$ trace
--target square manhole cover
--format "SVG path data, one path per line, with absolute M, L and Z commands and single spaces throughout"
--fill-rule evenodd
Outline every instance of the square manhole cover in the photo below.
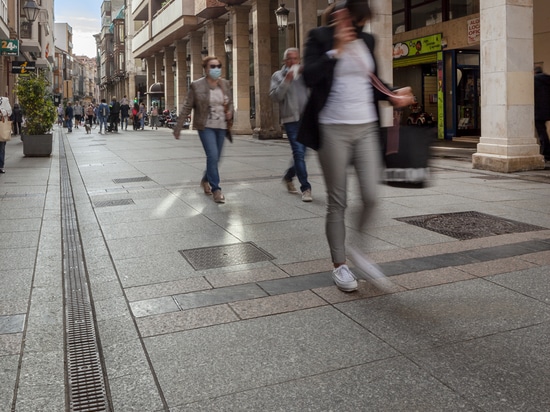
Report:
M 135 204 L 133 200 L 131 199 L 116 199 L 118 200 L 114 200 L 100 201 L 94 202 L 94 207 L 97 208 L 115 206 L 130 205 Z
M 113 182 L 116 183 L 125 183 L 140 182 L 151 181 L 151 179 L 147 176 L 142 176 L 144 177 L 125 178 L 121 178 L 113 179 Z
M 250 242 L 234 244 L 212 247 L 182 250 L 179 251 L 182 255 L 191 265 L 195 270 L 199 270 L 238 265 L 271 260 L 275 258 L 273 256 L 259 248 Z
M 440 214 L 435 214 L 397 218 L 396 220 L 414 225 L 461 240 L 465 240 L 492 236 L 513 233 L 520 233 L 532 231 L 545 230 L 546 228 L 515 221 L 494 216 L 474 211 L 468 211 L 464 212 L 459 212 Z

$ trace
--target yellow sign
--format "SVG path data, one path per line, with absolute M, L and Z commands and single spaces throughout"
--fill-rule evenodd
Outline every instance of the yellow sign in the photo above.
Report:
M 441 33 L 397 43 L 393 45 L 393 59 L 397 59 L 438 52 L 442 50 L 441 43 Z

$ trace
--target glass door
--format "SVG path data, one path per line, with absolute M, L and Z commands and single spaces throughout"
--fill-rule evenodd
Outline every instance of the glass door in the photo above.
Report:
M 478 67 L 457 66 L 456 109 L 456 117 L 457 121 L 456 128 L 456 136 L 480 136 L 480 113 L 481 109 L 480 104 L 480 71 Z

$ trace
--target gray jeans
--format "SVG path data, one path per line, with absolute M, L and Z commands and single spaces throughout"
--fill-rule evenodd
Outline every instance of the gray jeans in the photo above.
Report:
M 353 165 L 357 174 L 363 206 L 358 222 L 354 222 L 354 228 L 361 230 L 365 226 L 373 211 L 376 203 L 377 186 L 379 181 L 381 158 L 379 143 L 379 127 L 377 122 L 365 124 L 353 125 L 320 125 L 321 139 L 322 143 L 318 153 L 320 163 L 324 176 L 327 194 L 326 234 L 330 249 L 333 263 L 340 264 L 346 262 L 345 244 L 346 231 L 345 226 L 345 213 L 347 206 L 347 165 Z

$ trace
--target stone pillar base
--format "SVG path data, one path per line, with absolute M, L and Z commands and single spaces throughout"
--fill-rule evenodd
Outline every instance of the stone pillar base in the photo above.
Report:
M 544 159 L 542 155 L 534 155 L 510 157 L 506 156 L 482 153 L 476 153 L 472 155 L 472 163 L 474 169 L 487 170 L 504 173 L 509 173 L 523 171 L 543 169 L 545 168 Z
M 250 123 L 250 114 L 249 110 L 244 111 L 235 111 L 235 119 L 233 125 L 232 130 L 234 134 L 245 135 L 250 135 L 253 133 L 253 129 Z
M 279 139 L 282 138 L 282 132 L 271 129 L 272 130 L 267 130 L 259 128 L 255 128 L 253 131 L 253 138 L 255 138 L 261 140 Z

